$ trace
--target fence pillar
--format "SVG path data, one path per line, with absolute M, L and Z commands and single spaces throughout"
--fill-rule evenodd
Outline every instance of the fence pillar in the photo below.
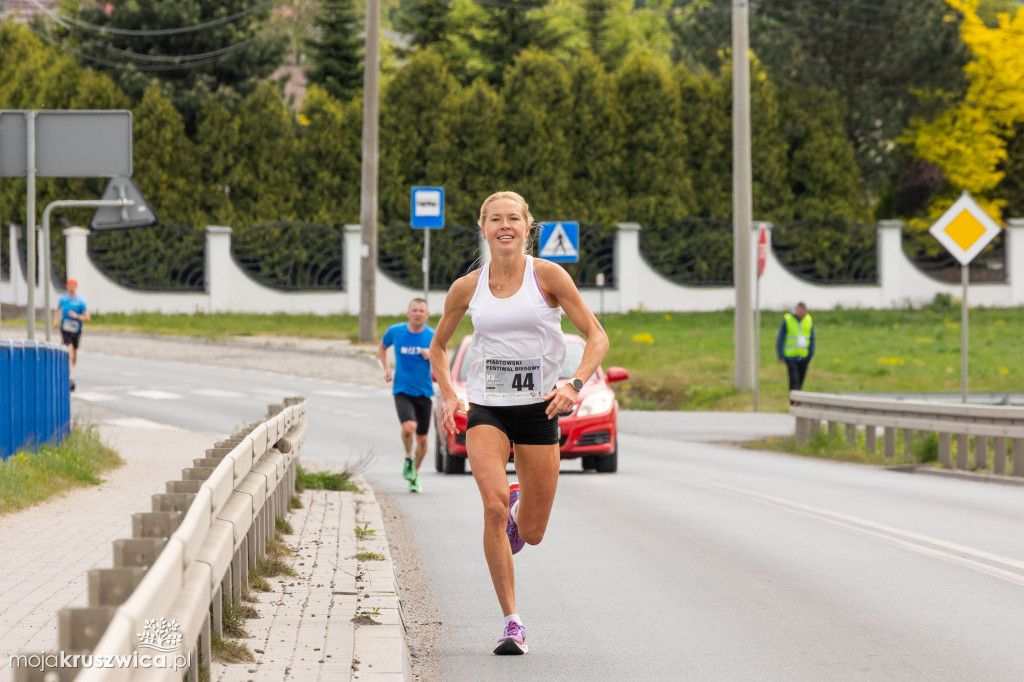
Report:
M 877 264 L 882 307 L 889 308 L 897 304 L 905 298 L 902 288 L 901 267 L 906 259 L 902 257 L 902 229 L 904 225 L 903 221 L 897 220 L 882 220 L 877 222 Z
M 967 433 L 957 434 L 957 444 L 956 467 L 958 469 L 966 470 L 968 468 L 969 448 L 969 437 Z
M 639 233 L 642 228 L 639 223 L 619 223 L 615 241 L 614 267 L 615 282 L 619 292 L 619 313 L 625 313 L 637 308 L 641 304 L 639 288 L 638 275 L 641 269 L 641 260 L 639 244 Z
M 951 455 L 951 450 L 952 434 L 948 433 L 939 433 L 938 459 L 943 468 L 952 468 Z
M 988 436 L 975 435 L 975 468 L 980 470 L 988 468 L 987 459 Z
M 362 258 L 361 225 L 357 224 L 346 224 L 344 227 L 343 242 L 345 288 L 348 302 L 348 313 L 352 315 L 359 315 L 360 311 L 361 287 L 361 262 Z
M 1007 456 L 1006 441 L 1006 437 L 995 436 L 992 441 L 993 453 L 993 473 L 998 474 L 1004 474 L 1006 471 L 1006 460 Z
M 1012 475 L 1017 476 L 1024 476 L 1024 438 L 1014 438 L 1012 441 Z
M 895 440 L 896 430 L 895 428 L 885 427 L 884 432 L 884 456 L 887 460 L 893 458 L 895 454 Z
M 1024 305 L 1024 218 L 1012 218 L 1007 221 L 1005 241 L 1006 255 L 1005 272 L 1010 290 L 1010 303 L 1014 306 Z
M 857 425 L 851 423 L 845 425 L 845 435 L 847 444 L 855 445 L 857 441 Z
M 206 226 L 205 273 L 206 291 L 208 295 L 208 313 L 231 311 L 230 275 L 231 269 L 231 240 L 232 228 L 223 226 Z
M 876 453 L 876 447 L 877 427 L 873 425 L 869 424 L 865 427 L 865 446 L 867 453 L 872 454 Z

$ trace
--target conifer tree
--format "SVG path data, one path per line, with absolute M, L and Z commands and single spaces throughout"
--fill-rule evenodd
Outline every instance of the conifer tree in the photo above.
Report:
M 365 22 L 362 11 L 358 10 L 355 0 L 322 0 L 321 6 L 313 21 L 313 36 L 305 42 L 311 67 L 307 70 L 308 82 L 322 86 L 331 95 L 342 102 L 346 102 L 361 93 L 363 80 L 363 62 Z

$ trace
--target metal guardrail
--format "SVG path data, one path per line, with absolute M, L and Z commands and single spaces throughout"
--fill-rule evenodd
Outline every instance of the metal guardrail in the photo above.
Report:
M 132 514 L 133 538 L 114 540 L 113 568 L 88 571 L 88 606 L 63 608 L 58 615 L 58 652 L 18 654 L 32 658 L 52 657 L 33 667 L 15 667 L 15 682 L 63 681 L 94 682 L 198 679 L 200 668 L 210 666 L 212 633 L 223 634 L 223 605 L 239 602 L 243 585 L 248 585 L 249 567 L 266 554 L 266 543 L 273 539 L 277 518 L 286 518 L 289 501 L 295 490 L 297 458 L 306 433 L 305 398 L 286 398 L 283 405 L 269 405 L 267 421 L 248 427 L 216 445 L 182 472 L 182 480 L 167 482 L 166 493 L 152 495 L 152 511 Z M 164 666 L 157 665 L 162 654 Z
M 989 439 L 991 439 L 992 473 L 1024 476 L 1024 408 L 925 401 L 882 399 L 800 391 L 792 391 L 789 398 L 797 403 L 789 408 L 796 421 L 796 441 L 805 444 L 813 432 L 821 427 L 822 422 L 828 422 L 830 432 L 837 433 L 844 425 L 847 442 L 856 442 L 857 427 L 865 427 L 865 446 L 869 452 L 876 450 L 877 429 L 883 429 L 884 457 L 895 457 L 896 430 L 904 430 L 904 447 L 909 448 L 914 432 L 935 433 L 938 438 L 938 460 L 943 467 L 966 470 L 972 466 L 970 445 L 972 437 L 974 442 L 973 468 L 984 469 L 988 468 Z M 952 458 L 952 438 L 956 436 L 956 459 Z M 1010 467 L 1008 471 L 1008 440 L 1010 444 Z
M 70 432 L 70 395 L 68 350 L 63 346 L 38 341 L 0 340 L 0 460 L 5 459 L 21 449 L 34 447 L 43 444 L 58 445 Z

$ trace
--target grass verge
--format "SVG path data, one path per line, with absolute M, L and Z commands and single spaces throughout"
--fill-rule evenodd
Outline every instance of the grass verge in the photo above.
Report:
M 98 475 L 122 465 L 124 461 L 112 450 L 104 446 L 95 427 L 74 428 L 69 435 L 59 446 L 41 445 L 37 453 L 22 451 L 9 457 L 0 464 L 0 515 L 24 509 L 70 489 L 99 484 L 104 480 Z
M 816 353 L 808 373 L 806 390 L 828 392 L 959 392 L 960 314 L 959 301 L 937 296 L 932 305 L 894 310 L 839 309 L 820 310 L 808 299 L 816 330 Z M 734 313 L 729 310 L 709 313 L 657 313 L 640 311 L 603 316 L 611 345 L 603 366 L 620 365 L 629 371 L 630 379 L 616 386 L 619 402 L 626 409 L 751 411 L 753 392 L 735 390 Z M 94 315 L 90 330 L 127 331 L 220 339 L 253 334 L 358 340 L 358 317 L 350 316 L 206 314 L 184 315 Z M 1016 391 L 1024 384 L 1024 355 L 1007 352 L 1024 333 L 1024 309 L 973 308 L 969 317 L 969 348 L 970 387 L 972 391 Z M 783 311 L 762 311 L 758 346 L 759 409 L 770 413 L 788 410 L 786 369 L 775 357 L 775 342 Z M 389 325 L 406 318 L 380 315 L 377 319 L 378 339 Z M 467 318 L 454 333 L 450 347 L 455 349 L 462 336 L 472 331 Z M 563 329 L 573 331 L 569 320 L 563 320 Z
M 843 433 L 830 433 L 824 430 L 813 433 L 806 443 L 800 445 L 794 437 L 770 438 L 743 443 L 743 447 L 750 449 L 767 450 L 818 458 L 857 463 L 888 466 L 896 466 L 931 463 L 936 461 L 938 456 L 938 440 L 936 435 L 932 433 L 925 436 L 912 439 L 908 445 L 904 432 L 898 431 L 895 437 L 895 452 L 893 457 L 885 458 L 881 435 L 876 438 L 876 448 L 874 452 L 868 451 L 866 444 L 866 435 L 863 428 L 858 428 L 854 441 L 848 441 Z
M 351 481 L 347 472 L 338 473 L 318 472 L 308 472 L 297 466 L 296 489 L 300 493 L 307 489 L 357 492 L 361 490 Z

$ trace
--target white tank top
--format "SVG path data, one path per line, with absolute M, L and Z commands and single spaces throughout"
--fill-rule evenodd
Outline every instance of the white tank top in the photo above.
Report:
M 493 406 L 524 405 L 543 401 L 544 396 L 556 385 L 566 354 L 566 346 L 560 323 L 562 312 L 560 307 L 550 308 L 541 290 L 534 268 L 533 257 L 527 256 L 522 285 L 516 293 L 505 299 L 495 298 L 489 287 L 489 262 L 481 268 L 476 289 L 468 307 L 474 329 L 472 350 L 473 356 L 468 375 L 467 396 L 471 403 Z

